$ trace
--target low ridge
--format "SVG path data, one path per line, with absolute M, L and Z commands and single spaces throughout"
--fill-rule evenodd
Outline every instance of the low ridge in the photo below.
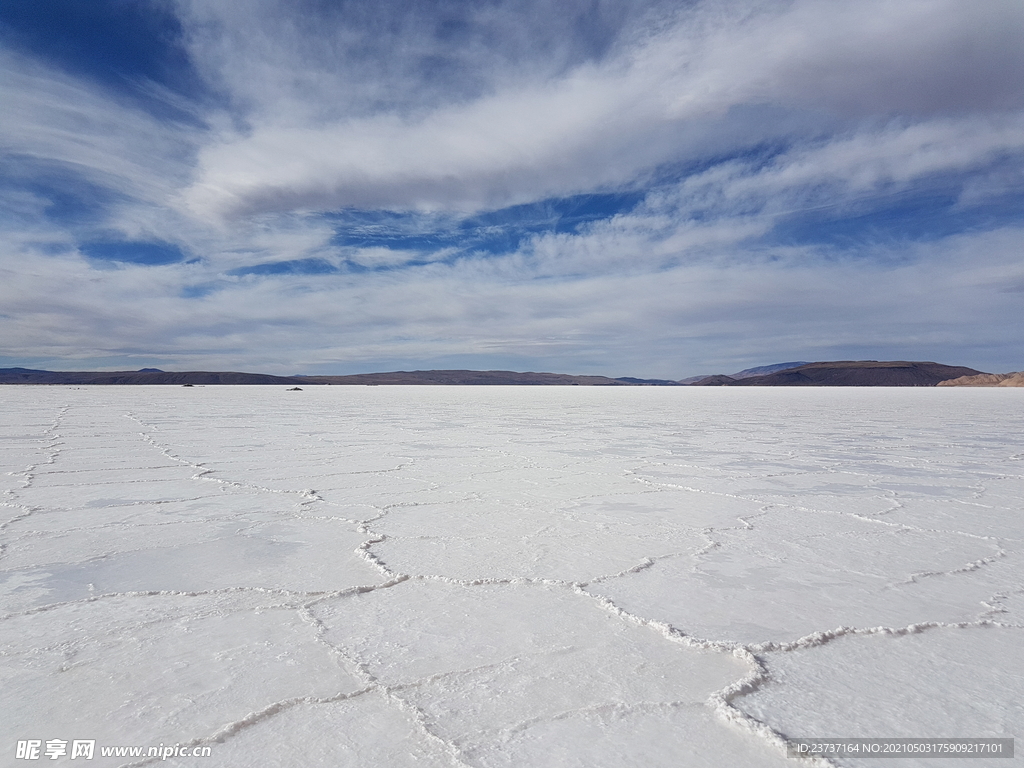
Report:
M 1000 387 L 1024 387 L 1024 372 L 1014 372 L 1003 374 L 983 374 L 961 377 L 941 382 L 937 386 L 987 387 L 993 386 Z
M 151 371 L 95 372 L 66 372 L 10 368 L 0 370 L 0 384 L 121 385 L 295 385 L 299 384 L 342 385 L 456 385 L 605 386 L 678 386 L 677 382 L 667 380 L 626 378 L 619 379 L 600 376 L 579 376 L 566 374 L 504 371 L 440 370 L 420 371 L 404 371 L 336 376 L 282 376 L 237 372 L 173 372 Z
M 942 382 L 944 386 L 1021 386 L 1024 374 L 986 374 L 971 368 L 928 362 L 889 361 L 836 361 L 803 364 L 785 363 L 749 369 L 730 376 L 717 375 L 681 381 L 627 377 L 582 376 L 542 372 L 450 370 L 402 371 L 335 376 L 283 376 L 238 372 L 167 372 L 154 369 L 114 372 L 68 372 L 15 368 L 0 369 L 0 384 L 125 385 L 329 385 L 499 385 L 532 386 L 677 386 L 689 382 L 696 386 L 936 386 Z M 773 371 L 758 376 L 755 371 Z
M 952 366 L 931 362 L 893 361 L 835 361 L 831 362 L 818 362 L 778 371 L 770 374 L 737 379 L 721 376 L 709 377 L 696 382 L 696 386 L 928 386 L 936 386 L 940 382 L 965 376 L 977 375 L 983 373 L 963 366 Z

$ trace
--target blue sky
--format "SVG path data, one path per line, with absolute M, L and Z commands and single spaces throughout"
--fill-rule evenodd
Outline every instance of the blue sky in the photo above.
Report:
M 1019 0 L 724 1 L 519 0 L 356 3 L 351 0 L 6 0 L 0 6 L 0 322 L 0 365 L 58 369 L 211 369 L 313 374 L 436 368 L 514 369 L 675 378 L 789 360 L 931 359 L 997 372 L 1024 369 L 1024 9 Z

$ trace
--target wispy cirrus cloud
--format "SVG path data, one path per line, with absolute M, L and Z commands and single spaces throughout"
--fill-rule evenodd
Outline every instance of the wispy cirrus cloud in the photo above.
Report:
M 738 151 L 757 141 L 775 141 L 836 127 L 837 122 L 900 115 L 911 119 L 946 118 L 977 110 L 1015 110 L 1024 106 L 1019 83 L 1024 75 L 1024 57 L 1013 43 L 1024 30 L 1021 10 L 1008 2 L 971 8 L 952 2 L 867 3 L 798 2 L 757 6 L 708 3 L 689 7 L 647 34 L 624 39 L 601 60 L 585 62 L 549 79 L 495 83 L 476 98 L 430 105 L 303 120 L 287 109 L 271 115 L 261 108 L 243 133 L 222 135 L 200 153 L 197 180 L 184 194 L 191 210 L 230 216 L 277 210 L 364 207 L 471 210 L 637 182 L 661 164 Z M 766 114 L 766 105 L 795 112 L 815 111 L 818 116 Z M 278 89 L 273 96 L 288 105 L 292 89 Z

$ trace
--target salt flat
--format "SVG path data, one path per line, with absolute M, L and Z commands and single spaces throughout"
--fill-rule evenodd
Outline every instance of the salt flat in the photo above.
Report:
M 26 765 L 15 753 L 19 740 L 96 740 L 95 765 L 150 764 L 160 759 L 103 757 L 101 745 L 210 745 L 211 757 L 167 759 L 167 765 L 214 766 L 773 766 L 811 764 L 786 758 L 782 737 L 1007 737 L 1024 731 L 1024 392 L 1011 389 L 826 389 L 402 387 L 92 387 L 1 387 L 0 500 L 0 765 Z M 840 759 L 838 765 L 946 765 L 945 759 Z M 1006 766 L 1013 761 L 989 759 L 968 764 Z

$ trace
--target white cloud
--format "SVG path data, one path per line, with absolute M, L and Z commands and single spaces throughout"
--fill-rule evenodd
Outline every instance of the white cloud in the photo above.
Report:
M 82 231 L 52 218 L 45 195 L 27 188 L 0 191 L 7 215 L 0 252 L 0 294 L 7 359 L 65 361 L 162 359 L 162 367 L 334 372 L 451 364 L 673 377 L 788 359 L 927 356 L 999 370 L 1020 367 L 1014 323 L 1022 304 L 1024 231 L 1010 227 L 912 243 L 860 245 L 841 252 L 823 246 L 775 247 L 764 238 L 784 215 L 810 208 L 883 210 L 890 195 L 961 189 L 961 208 L 1019 192 L 1024 146 L 1020 2 L 884 1 L 703 2 L 674 12 L 609 10 L 586 38 L 561 43 L 558 23 L 519 17 L 511 5 L 479 4 L 467 34 L 428 78 L 425 62 L 447 50 L 438 29 L 420 30 L 415 10 L 367 50 L 366 27 L 310 29 L 299 5 L 185 1 L 190 49 L 200 70 L 229 96 L 232 121 L 211 110 L 206 128 L 158 120 L 98 87 L 11 54 L 3 54 L 4 149 L 28 170 L 53 168 L 107 191 L 114 198 L 86 228 L 174 242 L 202 262 L 154 267 L 99 264 L 74 251 Z M 385 233 L 457 232 L 460 213 L 554 196 L 627 187 L 648 192 L 636 210 L 566 232 L 533 236 L 511 255 L 457 256 L 456 249 L 420 251 L 337 244 L 337 221 L 307 212 L 351 206 L 427 211 L 381 225 Z M 370 272 L 310 275 L 237 276 L 248 267 L 305 259 L 366 266 Z M 650 170 L 665 162 L 692 169 L 676 181 L 651 186 Z M 556 13 L 541 0 L 529 7 Z
M 61 165 L 92 183 L 144 201 L 164 203 L 176 188 L 188 178 L 190 153 L 196 148 L 196 141 L 182 125 L 156 119 L 145 112 L 116 100 L 96 87 L 14 54 L 0 51 L 0 100 L 4 105 L 4 122 L 0 140 L 0 150 L 25 160 L 48 164 L 51 172 Z
M 420 106 L 410 112 L 396 108 L 316 120 L 290 106 L 317 97 L 306 79 L 298 92 L 279 86 L 269 91 L 279 103 L 260 106 L 245 132 L 224 134 L 201 151 L 195 182 L 185 193 L 185 205 L 198 214 L 235 216 L 264 211 L 365 206 L 426 209 L 494 207 L 549 196 L 630 183 L 659 163 L 684 160 L 780 136 L 793 126 L 748 125 L 752 118 L 735 109 L 763 105 L 832 113 L 843 118 L 899 114 L 953 116 L 976 109 L 1016 109 L 1022 106 L 1024 6 L 1008 0 L 968 5 L 950 0 L 909 0 L 903 4 L 882 0 L 853 4 L 829 0 L 806 0 L 757 6 L 708 2 L 680 13 L 672 23 L 647 35 L 623 39 L 604 60 L 582 63 L 563 75 L 539 82 L 534 76 L 511 82 L 492 76 L 496 88 L 471 99 Z M 302 73 L 302 59 L 295 50 L 287 72 Z
M 1016 348 L 1016 318 L 1024 308 L 1024 293 L 1011 289 L 1024 283 L 1021 258 L 1024 230 L 1006 229 L 920 245 L 874 247 L 855 254 L 839 254 L 817 247 L 763 249 L 741 255 L 726 245 L 699 258 L 651 270 L 609 269 L 542 279 L 544 266 L 527 253 L 496 259 L 470 259 L 391 272 L 233 279 L 205 298 L 180 298 L 181 286 L 213 276 L 200 264 L 94 270 L 82 259 L 20 253 L 18 269 L 5 269 L 0 282 L 0 305 L 5 306 L 5 354 L 56 360 L 147 357 L 178 369 L 216 367 L 284 373 L 320 370 L 357 372 L 384 367 L 443 367 L 475 359 L 476 365 L 675 378 L 708 370 L 732 370 L 765 356 L 803 358 L 891 357 L 932 358 L 998 370 L 1020 364 L 1005 357 Z M 623 247 L 622 264 L 638 243 Z M 595 240 L 606 250 L 615 243 Z
M 877 205 L 887 195 L 898 193 L 920 184 L 949 184 L 949 175 L 962 179 L 1001 163 L 1007 156 L 1024 157 L 1024 113 L 995 117 L 939 118 L 907 125 L 904 121 L 877 129 L 867 128 L 848 135 L 796 146 L 765 164 L 736 160 L 718 165 L 705 172 L 692 176 L 679 186 L 674 203 L 684 217 L 689 210 L 725 216 L 763 212 L 774 216 L 810 207 L 839 206 L 860 200 L 871 200 Z M 982 198 L 985 172 L 972 182 L 972 195 Z M 993 193 L 1006 188 L 996 177 Z
M 736 4 L 707 4 L 726 18 L 710 28 L 698 67 L 708 90 L 728 95 L 729 103 L 761 99 L 842 111 L 854 115 L 903 114 L 954 114 L 969 110 L 1018 109 L 1024 105 L 1024 95 L 1019 86 L 1024 67 L 1024 51 L 1018 43 L 1024 33 L 1024 8 L 1015 0 L 989 0 L 968 4 L 954 0 L 870 0 L 854 3 L 837 0 L 794 0 L 786 3 Z

